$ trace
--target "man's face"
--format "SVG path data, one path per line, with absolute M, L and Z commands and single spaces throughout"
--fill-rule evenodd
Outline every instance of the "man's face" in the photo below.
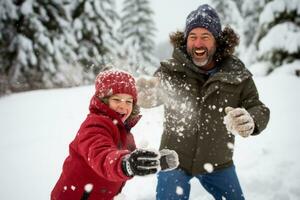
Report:
M 192 59 L 194 64 L 201 68 L 205 70 L 208 70 L 214 67 L 213 58 L 214 55 L 216 51 L 216 41 L 212 34 L 207 30 L 203 28 L 195 28 L 190 32 L 187 38 L 187 51 L 189 55 L 190 55 Z

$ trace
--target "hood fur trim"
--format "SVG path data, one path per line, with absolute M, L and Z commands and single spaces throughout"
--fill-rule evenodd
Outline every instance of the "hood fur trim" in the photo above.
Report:
M 186 45 L 186 40 L 184 38 L 184 33 L 181 31 L 177 31 L 170 34 L 170 40 L 171 44 L 175 47 L 173 48 L 178 48 Z

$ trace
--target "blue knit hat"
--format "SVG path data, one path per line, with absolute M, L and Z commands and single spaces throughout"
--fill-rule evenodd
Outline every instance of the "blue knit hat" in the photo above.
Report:
M 186 39 L 191 30 L 198 27 L 207 29 L 208 31 L 212 33 L 215 38 L 217 38 L 221 35 L 221 31 L 222 32 L 220 19 L 217 13 L 213 8 L 206 4 L 202 4 L 204 5 L 200 5 L 197 9 L 193 11 L 187 16 L 185 29 L 184 34 L 184 38 Z

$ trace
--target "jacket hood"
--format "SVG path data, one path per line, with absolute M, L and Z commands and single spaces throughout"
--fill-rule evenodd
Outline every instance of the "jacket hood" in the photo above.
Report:
M 99 114 L 104 115 L 112 119 L 113 120 L 117 120 L 117 124 L 126 128 L 128 131 L 137 124 L 141 117 L 141 115 L 138 115 L 134 117 L 131 117 L 129 121 L 128 118 L 124 123 L 116 112 L 110 108 L 109 107 L 109 106 L 102 102 L 101 101 L 95 94 L 91 99 L 89 109 L 91 113 Z
M 184 33 L 181 31 L 177 31 L 173 33 L 170 37 L 170 41 L 174 48 L 178 48 L 184 46 L 185 46 L 186 40 L 184 38 Z

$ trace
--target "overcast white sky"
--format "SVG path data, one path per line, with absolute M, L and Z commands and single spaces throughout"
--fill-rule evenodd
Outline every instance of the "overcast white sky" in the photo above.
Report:
M 154 11 L 154 20 L 156 24 L 157 29 L 156 39 L 157 37 L 156 43 L 159 43 L 163 41 L 168 40 L 169 36 L 170 33 L 179 30 L 183 30 L 185 24 L 185 20 L 187 16 L 191 11 L 196 9 L 199 5 L 210 2 L 209 0 L 173 0 L 169 1 L 163 0 L 151 0 L 150 3 L 151 4 Z
M 157 30 L 156 35 L 156 45 L 164 41 L 169 40 L 169 34 L 178 30 L 183 30 L 185 24 L 185 20 L 187 16 L 191 11 L 196 9 L 200 4 L 210 3 L 210 0 L 150 0 L 149 2 L 154 12 L 154 19 Z M 116 0 L 116 5 L 117 3 L 118 8 L 121 8 L 122 2 L 125 0 Z

